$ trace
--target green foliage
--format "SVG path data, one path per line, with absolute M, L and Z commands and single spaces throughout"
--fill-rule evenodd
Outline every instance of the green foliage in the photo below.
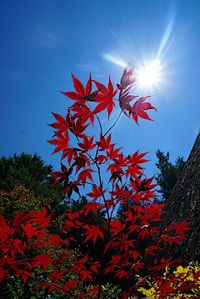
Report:
M 11 219 L 18 211 L 23 210 L 21 211 L 26 211 L 30 209 L 38 209 L 46 204 L 44 198 L 36 198 L 32 190 L 27 189 L 23 186 L 19 185 L 18 186 L 16 185 L 13 189 L 13 190 L 8 191 L 0 190 L 0 215 L 2 215 L 7 219 Z
M 165 153 L 159 150 L 157 150 L 156 154 L 158 161 L 156 164 L 159 170 L 159 172 L 156 177 L 157 182 L 160 187 L 160 191 L 162 195 L 163 199 L 168 199 L 171 194 L 173 188 L 178 178 L 186 163 L 183 158 L 184 157 L 178 157 L 175 162 L 174 165 L 170 160 L 170 155 L 168 151 L 165 155 Z
M 23 153 L 19 155 L 14 154 L 14 156 L 9 158 L 3 157 L 0 160 L 0 188 L 5 189 L 11 189 L 14 185 L 19 184 L 23 184 L 27 188 L 28 188 L 37 192 L 38 185 L 43 183 L 47 181 L 47 177 L 52 170 L 52 165 L 45 165 L 41 158 L 35 154 L 34 156 L 27 154 Z
M 0 209 L 0 213 L 6 216 L 6 215 L 11 216 L 16 213 L 20 210 L 37 209 L 45 205 L 51 205 L 51 207 L 56 208 L 61 201 L 61 193 L 60 188 L 56 188 L 51 186 L 52 180 L 53 180 L 50 176 L 52 169 L 52 165 L 46 165 L 41 158 L 37 154 L 33 155 L 22 153 L 22 154 L 7 158 L 3 156 L 0 160 L 0 188 L 1 192 Z M 11 208 L 12 215 L 8 214 Z

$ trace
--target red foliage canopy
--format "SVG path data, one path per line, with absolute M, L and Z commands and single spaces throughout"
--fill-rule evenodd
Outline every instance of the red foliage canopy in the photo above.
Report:
M 10 223 L 0 216 L 0 247 L 1 251 L 0 266 L 0 282 L 14 273 L 26 283 L 28 279 L 39 279 L 39 287 L 48 289 L 49 293 L 56 291 L 63 292 L 71 298 L 86 298 L 88 293 L 94 298 L 95 294 L 100 298 L 102 290 L 103 277 L 109 281 L 112 275 L 112 282 L 119 284 L 123 291 L 123 299 L 132 294 L 137 287 L 136 274 L 158 273 L 165 267 L 176 262 L 168 258 L 162 258 L 162 252 L 166 247 L 179 244 L 188 229 L 188 223 L 184 222 L 167 226 L 162 233 L 159 225 L 162 219 L 163 204 L 157 204 L 151 200 L 156 198 L 155 185 L 152 178 L 147 179 L 143 172 L 143 163 L 148 162 L 145 158 L 146 153 L 137 152 L 127 155 L 123 154 L 121 147 L 117 147 L 113 140 L 111 132 L 122 113 L 131 118 L 138 124 L 139 118 L 151 120 L 146 110 L 157 110 L 147 100 L 150 96 L 140 97 L 129 94 L 135 82 L 133 75 L 135 68 L 127 67 L 124 72 L 120 82 L 115 90 L 110 77 L 107 86 L 92 79 L 91 74 L 85 88 L 76 77 L 72 76 L 75 91 L 63 92 L 65 96 L 75 102 L 67 109 L 66 117 L 53 113 L 56 121 L 50 125 L 55 130 L 53 138 L 47 142 L 55 146 L 54 153 L 61 151 L 62 155 L 61 170 L 53 172 L 54 185 L 62 185 L 64 195 L 70 200 L 72 196 L 79 196 L 85 192 L 90 199 L 88 203 L 77 211 L 67 208 L 63 226 L 57 234 L 50 233 L 48 229 L 51 224 L 52 214 L 45 209 L 41 211 L 30 211 L 26 214 L 18 213 Z M 106 110 L 109 118 L 118 103 L 121 110 L 117 120 L 105 131 L 101 120 Z M 70 267 L 66 262 L 72 248 L 75 252 L 77 248 L 81 249 L 74 256 L 74 263 Z M 60 256 L 52 255 L 50 249 L 52 247 L 65 249 Z M 37 278 L 34 272 L 38 268 L 43 268 L 44 276 Z M 63 282 L 64 275 L 70 271 L 74 279 Z M 115 214 L 120 204 L 124 206 L 120 217 Z M 103 211 L 106 215 L 103 222 L 99 215 Z M 82 288 L 83 292 L 75 295 L 74 290 Z M 84 285 L 88 283 L 88 288 L 85 294 Z M 91 132 L 93 124 L 95 134 L 91 136 Z M 47 269 L 51 269 L 50 273 L 45 273 Z M 66 265 L 66 269 L 60 266 Z

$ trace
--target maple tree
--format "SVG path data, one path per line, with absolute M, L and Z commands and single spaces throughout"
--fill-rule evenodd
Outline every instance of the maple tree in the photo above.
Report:
M 26 283 L 30 279 L 38 280 L 37 287 L 46 289 L 48 293 L 57 293 L 66 298 L 111 298 L 112 294 L 103 287 L 107 282 L 117 284 L 121 290 L 121 298 L 126 298 L 136 293 L 146 275 L 152 275 L 159 278 L 166 266 L 177 263 L 169 257 L 163 256 L 162 252 L 166 246 L 176 246 L 185 238 L 185 234 L 189 227 L 188 222 L 184 222 L 168 225 L 161 233 L 159 224 L 162 220 L 163 209 L 164 205 L 152 201 L 156 196 L 155 185 L 152 178 L 147 178 L 144 173 L 143 164 L 147 162 L 146 153 L 137 152 L 128 155 L 124 154 L 121 147 L 117 147 L 111 132 L 119 119 L 124 114 L 138 124 L 139 119 L 151 120 L 147 112 L 149 110 L 157 110 L 147 101 L 150 96 L 140 97 L 130 94 L 135 83 L 133 67 L 127 66 L 115 90 L 110 77 L 107 86 L 92 79 L 91 73 L 85 87 L 73 74 L 72 78 L 75 91 L 61 92 L 69 99 L 74 101 L 68 108 L 65 116 L 54 113 L 55 122 L 49 125 L 54 129 L 54 137 L 47 142 L 55 146 L 54 153 L 61 152 L 61 169 L 52 173 L 55 186 L 61 186 L 63 194 L 69 202 L 76 196 L 79 200 L 82 194 L 86 195 L 89 200 L 78 209 L 74 211 L 71 207 L 67 208 L 65 215 L 61 217 L 61 226 L 59 231 L 54 234 L 48 230 L 55 215 L 50 210 L 19 212 L 14 218 L 8 222 L 1 216 L 0 240 L 1 258 L 0 282 L 12 275 L 16 275 Z M 101 119 L 107 114 L 110 121 L 114 109 L 118 104 L 120 109 L 119 115 L 109 127 L 104 128 Z M 123 217 L 117 217 L 116 211 L 121 203 L 127 208 L 122 211 Z M 39 269 L 43 269 L 43 273 L 39 277 L 33 272 Z M 52 254 L 52 247 L 57 251 L 60 255 Z M 100 213 L 105 213 L 104 218 L 99 217 Z M 138 273 L 142 279 L 138 281 Z M 69 262 L 71 255 L 73 262 Z

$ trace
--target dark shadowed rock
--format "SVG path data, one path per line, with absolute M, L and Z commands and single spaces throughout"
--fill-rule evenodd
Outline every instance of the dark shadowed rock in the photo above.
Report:
M 183 246 L 179 250 L 175 248 L 174 249 L 176 256 L 180 255 L 183 259 L 190 260 L 199 260 L 200 256 L 200 132 L 197 137 L 193 147 L 186 164 L 176 184 L 173 189 L 172 194 L 169 199 L 166 200 L 167 207 L 166 208 L 166 222 L 168 223 L 177 222 L 183 220 L 187 220 L 191 222 L 191 230 L 188 234 L 188 240 L 184 242 Z

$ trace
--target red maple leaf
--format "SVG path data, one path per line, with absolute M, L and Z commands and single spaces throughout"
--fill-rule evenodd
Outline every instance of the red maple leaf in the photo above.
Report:
M 151 267 L 151 270 L 156 271 L 158 271 L 166 268 L 166 266 L 169 266 L 174 264 L 177 263 L 177 260 L 172 260 L 171 258 L 165 259 L 167 258 L 163 258 L 157 261 L 156 259 L 155 265 Z
M 127 280 L 129 275 L 128 271 L 122 270 L 117 270 L 114 275 L 115 275 L 116 278 L 121 279 L 126 278 Z
M 186 237 L 186 232 L 190 230 L 191 230 L 190 223 L 191 225 L 191 223 L 187 221 L 183 221 L 175 224 L 175 229 L 176 233 L 181 237 L 179 238 L 185 239 Z
M 120 107 L 124 113 L 128 116 L 129 116 L 128 110 L 129 112 L 131 108 L 129 107 L 131 107 L 129 103 L 133 100 L 139 96 L 133 96 L 129 95 L 127 91 L 125 92 L 121 95 L 119 99 L 119 103 Z
M 66 130 L 64 135 L 58 132 L 56 132 L 54 136 L 58 138 L 47 140 L 47 142 L 57 147 L 55 149 L 53 153 L 53 154 L 58 152 L 62 150 L 66 150 L 68 147 L 69 138 L 68 131 L 67 132 Z
M 117 85 L 120 90 L 127 89 L 127 87 L 132 88 L 132 86 L 133 86 L 135 82 L 135 78 L 133 77 L 134 67 L 133 67 L 130 65 L 128 65 L 125 69 L 121 78 L 120 83 L 121 84 L 117 84 Z
M 93 125 L 94 123 L 95 114 L 94 111 L 89 108 L 86 104 L 85 101 L 77 101 L 79 102 L 75 102 L 70 108 L 71 111 L 75 112 L 73 116 L 75 117 L 73 118 L 80 118 L 80 116 L 83 120 L 85 122 L 89 120 L 90 120 Z
M 146 256 L 151 255 L 151 256 L 155 256 L 156 252 L 156 251 L 160 250 L 160 247 L 156 246 L 157 245 L 153 245 L 148 247 L 145 249 L 144 255 Z
M 64 271 L 60 271 L 56 269 L 57 270 L 52 271 L 54 272 L 48 275 L 48 277 L 52 280 L 59 280 L 64 278 L 65 276 Z
M 93 80 L 95 83 L 99 91 L 98 95 L 96 97 L 96 102 L 100 102 L 99 103 L 94 110 L 95 113 L 98 113 L 102 111 L 107 109 L 108 114 L 108 118 L 109 117 L 112 111 L 115 106 L 114 98 L 117 93 L 117 89 L 115 90 L 114 91 L 113 85 L 109 77 L 108 87 L 94 80 Z
M 91 202 L 87 204 L 83 207 L 82 211 L 83 210 L 85 215 L 87 216 L 89 213 L 94 212 L 92 213 L 97 214 L 98 209 L 101 207 L 101 204 L 96 202 Z
M 49 225 L 50 224 L 51 216 L 47 216 L 47 211 L 45 207 L 43 208 L 41 209 L 43 210 L 33 210 L 29 211 L 29 214 L 32 218 L 32 216 L 35 217 L 29 220 L 29 223 L 36 223 L 40 225 L 40 227 L 45 227 Z
M 149 160 L 143 159 L 143 157 L 147 154 L 145 153 L 141 153 L 140 155 L 139 151 L 136 151 L 133 155 L 129 155 L 127 158 L 127 160 L 129 163 L 128 168 L 126 173 L 126 177 L 128 177 L 130 175 L 134 178 L 136 179 L 138 175 L 141 176 L 143 175 L 143 168 L 139 165 L 145 163 Z
M 125 224 L 123 224 L 118 218 L 116 221 L 112 221 L 110 225 L 111 225 L 111 229 L 110 229 L 112 233 L 113 236 L 115 236 L 123 232 L 124 228 L 125 228 Z
M 87 195 L 94 199 L 95 200 L 96 200 L 100 197 L 105 193 L 107 189 L 103 190 L 103 187 L 101 186 L 98 187 L 96 184 L 93 184 L 92 187 L 92 192 L 88 193 Z
M 27 281 L 29 277 L 32 277 L 32 274 L 29 272 L 25 270 L 18 269 L 16 275 L 17 276 L 21 276 L 22 279 L 25 284 L 26 284 Z
M 100 239 L 104 240 L 104 235 L 102 231 L 95 225 L 85 225 L 84 227 L 86 230 L 86 234 L 87 236 L 84 242 L 84 243 L 90 240 L 91 238 L 92 240 L 94 245 L 95 245 L 98 238 L 102 238 Z
M 78 100 L 83 100 L 94 101 L 94 99 L 96 96 L 98 92 L 99 91 L 92 92 L 92 78 L 91 73 L 87 82 L 86 87 L 85 89 L 82 83 L 81 83 L 79 79 L 77 79 L 72 73 L 72 76 L 74 87 L 76 91 L 77 92 L 61 92 L 68 97 L 73 100 L 80 101 Z
M 145 102 L 148 97 L 149 99 L 149 96 L 145 96 L 147 97 L 142 97 L 134 103 L 134 104 L 130 109 L 129 111 L 136 123 L 138 124 L 138 118 L 140 117 L 144 119 L 151 120 L 152 122 L 152 120 L 145 111 L 151 109 L 157 111 L 155 107 L 150 104 L 149 102 Z
M 66 214 L 66 218 L 64 227 L 61 229 L 64 230 L 70 231 L 72 227 L 73 228 L 76 227 L 76 228 L 80 228 L 82 225 L 82 223 L 78 220 L 79 218 L 79 213 L 77 212 L 72 213 L 69 209 Z
M 107 156 L 103 155 L 97 155 L 95 158 L 95 162 L 99 164 L 100 165 L 101 165 L 108 160 Z
M 68 148 L 65 150 L 63 150 L 62 157 L 61 159 L 63 159 L 67 157 L 67 160 L 69 164 L 70 164 L 73 158 L 74 160 L 77 156 L 77 152 L 81 150 L 78 148 Z
M 119 104 L 122 110 L 128 117 L 132 116 L 132 117 L 138 125 L 138 118 L 140 117 L 144 119 L 151 120 L 152 120 L 149 116 L 145 111 L 150 109 L 154 109 L 156 112 L 156 108 L 151 105 L 150 103 L 144 101 L 150 96 L 142 97 L 133 104 L 133 106 L 129 105 L 131 104 L 129 103 L 139 96 L 131 95 L 130 96 L 130 91 L 133 86 L 135 82 L 135 78 L 133 78 L 133 74 L 134 68 L 132 67 L 127 67 L 124 72 L 122 76 L 120 84 L 118 84 L 118 87 L 120 91 L 119 98 Z
M 19 211 L 14 217 L 14 218 L 12 222 L 12 226 L 16 228 L 17 228 L 24 222 L 31 217 L 30 216 L 27 212 L 26 215 L 23 211 Z
M 86 182 L 89 178 L 90 181 L 93 181 L 92 175 L 91 173 L 95 171 L 92 169 L 87 169 L 83 170 L 78 176 L 77 182 L 78 180 L 78 182 L 83 184 L 84 186 Z
M 106 136 L 100 135 L 100 141 L 97 142 L 97 143 L 99 147 L 99 151 L 103 151 L 107 149 L 111 146 L 111 134 L 106 138 L 104 137 Z
M 121 149 L 121 147 L 119 148 L 115 148 L 115 145 L 113 144 L 112 143 L 106 151 L 107 157 L 113 160 L 119 158 L 120 153 L 119 153 Z
M 66 186 L 63 191 L 64 195 L 66 192 L 69 200 L 70 200 L 70 198 L 72 194 L 73 191 L 79 195 L 80 197 L 79 187 L 77 187 L 81 185 L 80 184 L 76 182 L 71 181 L 67 184 L 66 185 Z
M 143 158 L 147 153 L 148 152 L 143 153 L 139 153 L 139 151 L 136 151 L 133 155 L 129 155 L 128 158 L 129 161 L 132 165 L 145 163 L 149 161 L 150 160 L 143 159 Z
M 66 115 L 66 119 L 60 115 L 55 113 L 52 113 L 56 119 L 58 121 L 56 122 L 48 125 L 58 130 L 57 132 L 59 133 L 63 133 L 64 132 L 68 129 L 68 124 L 67 117 Z
M 28 239 L 30 239 L 35 236 L 36 237 L 40 238 L 41 237 L 43 233 L 41 229 L 42 228 L 36 227 L 34 227 L 31 223 L 27 223 L 23 225 L 22 223 L 22 227 L 24 231 L 25 232 Z
M 34 268 L 36 268 L 40 266 L 43 266 L 44 270 L 45 271 L 46 271 L 48 266 L 52 266 L 53 262 L 53 260 L 50 254 L 40 254 L 42 255 L 38 255 L 31 260 L 31 263 Z
M 6 241 L 8 238 L 14 234 L 14 229 L 9 226 L 3 216 L 0 215 L 0 239 L 3 239 L 1 240 Z
M 97 261 L 98 262 L 94 262 L 91 264 L 90 271 L 94 273 L 98 274 L 99 269 L 100 267 L 100 263 Z
M 72 279 L 66 283 L 65 284 L 63 288 L 66 292 L 68 292 L 72 289 L 76 289 L 77 287 L 78 280 Z
M 71 118 L 69 121 L 69 129 L 76 137 L 83 138 L 87 136 L 84 133 L 86 129 L 88 126 L 88 124 L 85 124 L 86 120 L 82 118 L 74 119 L 76 118 Z
M 62 162 L 61 164 L 61 170 L 63 171 L 55 171 L 51 173 L 51 176 L 56 179 L 53 183 L 54 186 L 56 186 L 62 183 L 64 183 L 65 188 L 66 187 L 69 181 L 69 178 L 72 172 L 72 167 L 68 169 Z
M 74 160 L 74 164 L 73 162 L 72 167 L 75 166 L 76 166 L 76 173 L 82 168 L 86 168 L 86 166 L 90 166 L 90 160 L 86 154 L 81 151 L 79 155 L 77 155 L 77 156 Z
M 94 149 L 96 147 L 96 143 L 93 143 L 94 137 L 94 136 L 90 138 L 89 138 L 85 136 L 84 136 L 82 144 L 80 141 L 78 144 L 80 148 L 82 148 L 85 152 L 89 152 L 87 151 Z
M 127 166 L 127 159 L 121 152 L 117 157 L 113 159 L 114 161 L 114 163 L 110 163 L 107 169 L 108 171 L 109 169 L 112 174 L 115 172 L 118 173 L 124 174 L 123 167 Z

